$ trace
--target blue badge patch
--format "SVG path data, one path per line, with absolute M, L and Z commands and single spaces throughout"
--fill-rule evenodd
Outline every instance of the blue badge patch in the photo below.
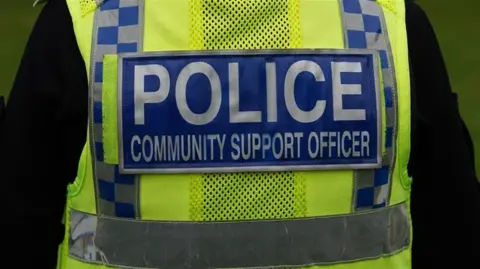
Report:
M 119 57 L 119 140 L 120 166 L 122 173 L 174 173 L 346 169 L 364 169 L 381 167 L 381 118 L 379 70 L 376 52 L 364 50 L 272 50 L 267 51 L 207 52 L 183 52 L 126 54 Z

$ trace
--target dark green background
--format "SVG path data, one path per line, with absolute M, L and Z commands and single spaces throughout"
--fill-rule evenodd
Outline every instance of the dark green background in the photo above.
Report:
M 418 3 L 424 7 L 434 26 L 443 51 L 453 88 L 459 94 L 461 113 L 468 126 L 476 146 L 476 162 L 477 172 L 480 176 L 480 84 L 480 17 L 478 13 L 480 6 L 480 0 L 463 0 L 458 2 L 450 0 L 419 0 Z M 7 95 L 9 91 L 31 28 L 41 8 L 42 7 L 32 8 L 33 0 L 20 0 L 16 1 L 4 1 L 0 10 L 0 35 L 2 39 L 0 47 L 0 94 Z

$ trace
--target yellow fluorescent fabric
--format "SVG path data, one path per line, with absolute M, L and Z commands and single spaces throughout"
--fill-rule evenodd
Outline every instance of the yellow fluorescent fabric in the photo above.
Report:
M 88 213 L 92 214 L 96 214 L 95 193 L 95 189 L 94 184 L 90 149 L 89 148 L 88 143 L 84 148 L 80 162 L 79 166 L 83 166 L 84 172 L 80 173 L 77 177 L 74 183 L 69 186 L 68 199 L 70 203 L 69 206 L 72 208 Z
M 149 0 L 145 2 L 144 44 L 144 51 L 160 51 L 183 50 L 188 50 L 189 49 L 189 1 L 169 0 Z
M 83 149 L 79 165 L 79 172 L 74 183 L 69 186 L 68 195 L 68 206 L 91 214 L 96 214 L 95 189 L 93 178 L 92 162 L 89 142 L 87 142 Z M 78 0 L 67 0 L 67 4 L 71 15 L 75 33 L 80 52 L 85 63 L 88 78 L 90 82 L 90 63 L 92 46 L 91 42 L 93 34 L 94 13 L 83 14 L 81 4 Z M 89 136 L 90 130 L 88 130 L 87 138 L 91 137 Z
M 391 204 L 397 204 L 409 199 L 409 191 L 404 191 L 410 189 L 411 180 L 407 173 L 408 162 L 410 153 L 410 127 L 411 123 L 410 114 L 411 109 L 410 104 L 410 79 L 408 57 L 408 52 L 406 28 L 404 15 L 405 9 L 403 1 L 395 0 L 397 1 L 390 1 L 395 8 L 396 14 L 392 13 L 391 9 L 383 8 L 388 30 L 389 28 L 389 37 L 392 49 L 394 59 L 397 82 L 398 106 L 398 123 L 397 142 L 396 162 L 393 181 L 392 183 Z
M 83 16 L 82 11 L 79 0 L 66 0 L 69 9 L 71 14 L 77 42 L 83 59 L 84 59 L 88 78 L 90 75 L 90 69 L 91 43 L 93 31 L 94 17 L 94 12 L 91 12 Z
M 317 171 L 307 173 L 301 173 L 306 179 L 306 186 L 307 216 L 315 216 L 341 214 L 347 214 L 351 212 L 352 207 L 353 179 L 353 172 L 349 171 L 336 171 L 338 172 L 329 171 L 323 172 Z M 322 180 L 315 180 L 321 177 Z
M 190 49 L 190 31 L 189 10 L 191 7 L 189 1 L 167 0 L 147 0 L 145 4 L 144 43 L 144 51 L 161 51 L 184 50 Z M 192 175 L 169 175 L 168 178 L 160 178 L 150 175 L 141 175 L 140 194 L 140 199 L 142 218 L 147 219 L 159 219 L 159 215 L 163 220 L 190 220 L 190 215 L 189 192 Z
M 261 29 L 259 33 L 248 33 L 240 39 L 228 34 L 231 25 L 220 30 L 214 30 L 217 35 L 205 41 L 205 33 L 213 30 L 203 24 L 205 8 L 211 14 L 229 9 L 227 0 L 209 1 L 210 5 L 201 5 L 201 0 L 145 0 L 144 39 L 144 52 L 179 50 L 207 49 L 298 48 L 322 48 L 339 49 L 345 47 L 339 2 L 335 0 L 291 0 L 283 7 L 272 11 L 270 15 L 259 20 L 270 27 L 281 29 L 285 26 L 289 29 L 286 37 L 279 34 L 271 45 L 267 43 L 270 37 L 264 37 Z M 218 190 L 222 188 L 220 176 L 215 181 L 201 175 L 140 175 L 140 206 L 141 218 L 147 220 L 168 220 L 175 221 L 202 220 L 219 217 L 202 213 L 202 200 L 208 198 L 205 189 Z M 385 15 L 394 58 L 397 81 L 399 112 L 396 167 L 392 187 L 391 204 L 396 204 L 409 199 L 408 191 L 410 180 L 406 174 L 409 155 L 410 131 L 410 105 L 408 57 L 403 0 L 383 0 Z M 314 172 L 294 172 L 292 177 L 285 176 L 281 179 L 285 181 L 291 180 L 293 185 L 301 191 L 293 203 L 299 208 L 293 217 L 320 216 L 352 213 L 352 196 L 354 189 L 352 171 L 316 171 Z M 105 163 L 118 164 L 117 109 L 117 55 L 107 55 L 104 60 L 103 109 L 103 124 Z M 69 187 L 68 207 L 95 215 L 95 188 L 92 171 L 91 155 L 88 143 L 83 151 L 79 167 L 79 174 L 75 183 Z M 91 46 L 94 12 L 83 14 L 78 0 L 67 0 L 73 20 L 78 43 L 88 71 L 90 70 Z M 410 264 L 410 251 L 403 251 L 397 255 L 361 262 L 324 266 L 316 266 L 308 268 L 348 269 L 405 269 L 404 264 Z M 67 257 L 68 249 L 68 225 L 65 243 L 61 249 L 60 269 L 102 269 L 107 267 L 100 265 L 86 264 Z M 385 140 L 385 110 L 382 108 L 382 135 Z M 226 15 L 225 23 L 232 24 L 239 23 Z M 239 198 L 230 199 L 232 204 L 239 203 L 242 194 L 236 194 Z M 231 183 L 239 179 L 232 176 L 223 180 Z M 274 21 L 286 12 L 288 13 L 287 19 Z M 254 14 L 255 9 L 248 11 L 252 3 L 243 10 Z M 212 188 L 206 185 L 213 182 L 218 182 Z M 217 18 L 207 18 L 211 21 L 223 21 Z M 382 88 L 382 103 L 384 108 L 385 101 Z M 223 6 L 214 5 L 213 2 L 223 3 Z M 268 184 L 268 179 L 260 179 Z
M 117 99 L 118 93 L 118 82 L 117 55 L 107 55 L 104 57 L 103 72 L 102 109 L 103 123 L 103 135 L 104 141 L 103 145 L 104 149 L 104 162 L 110 164 L 118 164 L 118 129 L 117 120 L 118 110 L 117 112 L 118 104 Z
M 99 3 L 104 0 L 79 0 L 79 3 L 81 11 L 82 16 L 86 16 L 86 15 L 95 11 L 97 7 L 97 3 Z
M 88 153 L 88 149 L 85 145 L 84 147 L 81 154 L 81 155 L 78 166 L 77 176 L 75 181 L 67 186 L 68 191 L 68 195 L 71 197 L 77 196 L 80 193 L 85 180 L 88 168 L 87 159 L 89 158 Z M 88 131 L 87 133 L 87 138 L 88 136 Z
M 403 0 L 400 1 L 396 0 L 375 0 L 386 9 L 387 9 L 395 15 L 397 15 L 399 11 L 397 7 L 399 3 L 402 5 L 403 5 Z M 398 7 L 400 8 L 400 12 L 403 8 L 403 7 Z
M 182 220 L 186 221 L 191 220 L 190 213 L 189 193 L 192 176 L 190 175 L 172 175 L 160 178 L 153 175 L 141 175 L 140 196 L 140 203 L 142 207 L 142 219 L 158 219 L 159 215 L 164 220 Z
M 298 173 L 306 179 L 306 192 L 307 216 L 329 215 L 336 214 L 346 214 L 351 212 L 353 185 L 352 183 L 353 171 L 342 171 L 334 172 L 326 171 L 320 172 Z M 300 0 L 300 17 L 303 48 L 330 48 L 339 49 L 344 48 L 344 44 L 342 22 L 339 3 L 338 1 L 322 1 Z M 319 195 L 319 190 L 332 190 L 327 192 L 323 192 Z M 323 180 L 317 180 L 320 176 Z M 333 10 L 338 12 L 331 12 Z
M 300 11 L 301 31 L 303 40 L 302 42 L 304 48 L 327 48 L 340 49 L 344 48 L 344 44 L 342 24 L 339 2 L 330 0 L 319 1 L 305 0 L 300 0 Z M 336 12 L 331 12 L 335 10 Z
M 220 50 L 225 49 L 273 49 L 296 48 L 302 47 L 302 35 L 300 21 L 300 8 L 298 0 L 280 1 L 271 0 L 261 1 L 232 1 L 222 0 L 212 1 L 190 0 L 189 18 L 190 24 L 190 49 Z M 190 195 L 190 220 L 235 220 L 303 217 L 307 214 L 306 195 L 305 187 L 307 179 L 299 173 L 279 173 L 266 172 L 262 173 L 248 173 L 214 174 L 196 176 L 191 180 Z M 283 205 L 269 206 L 270 201 L 285 201 Z M 237 210 L 233 208 L 243 208 L 243 210 Z M 159 214 L 156 218 L 164 218 Z
M 257 1 L 238 1 L 220 0 L 212 1 L 190 0 L 190 47 L 193 49 L 213 49 L 217 50 L 222 49 L 267 49 L 300 48 L 302 44 L 300 25 L 299 0 L 277 1 L 273 0 Z

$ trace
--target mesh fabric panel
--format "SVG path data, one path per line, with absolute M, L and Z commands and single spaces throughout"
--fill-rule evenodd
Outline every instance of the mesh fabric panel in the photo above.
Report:
M 104 0 L 79 0 L 79 4 L 81 11 L 82 16 L 94 11 L 103 1 Z
M 191 0 L 192 35 L 191 38 L 195 48 L 212 49 L 264 49 L 299 48 L 301 42 L 299 22 L 299 0 L 264 0 L 260 1 L 242 0 Z
M 299 8 L 299 0 L 264 0 L 260 1 L 242 0 L 190 0 L 190 49 L 272 49 L 301 48 L 301 43 Z M 306 216 L 306 208 L 305 179 L 293 172 L 263 172 L 261 173 L 236 173 L 206 174 L 192 178 L 190 216 L 192 220 L 203 221 L 216 221 L 290 218 Z
M 263 172 L 261 173 L 239 173 L 205 174 L 201 177 L 193 179 L 192 190 L 191 188 L 192 198 L 191 216 L 193 220 L 215 221 L 257 219 L 270 219 L 291 218 L 306 215 L 305 194 L 305 181 L 295 176 L 293 172 Z

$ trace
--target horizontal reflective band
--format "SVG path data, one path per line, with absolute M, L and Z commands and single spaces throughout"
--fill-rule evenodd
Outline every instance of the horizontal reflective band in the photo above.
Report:
M 357 260 L 369 259 L 394 254 L 408 247 L 410 242 L 409 219 L 405 203 L 391 207 L 387 207 L 380 210 L 348 215 L 285 220 L 222 222 L 171 222 L 137 221 L 107 218 L 99 218 L 94 237 L 98 255 L 102 257 L 102 262 L 112 266 L 120 266 L 150 268 L 231 268 L 293 266 L 339 263 Z M 80 259 L 85 259 L 85 253 L 72 253 L 76 250 L 71 247 L 70 254 Z M 92 233 L 72 230 L 71 235 L 89 235 L 88 238 L 92 238 Z M 87 215 L 74 211 L 71 219 L 88 219 L 77 215 Z M 90 220 L 88 225 L 71 224 L 71 227 L 92 227 Z M 85 245 L 89 242 L 77 243 L 71 237 L 70 244 Z

